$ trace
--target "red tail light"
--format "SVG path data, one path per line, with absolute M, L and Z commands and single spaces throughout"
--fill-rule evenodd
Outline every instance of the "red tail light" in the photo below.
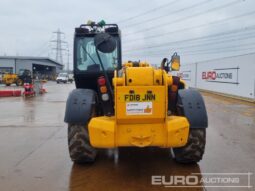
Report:
M 103 76 L 102 76 L 98 78 L 98 83 L 100 86 L 104 86 L 106 83 L 105 77 Z

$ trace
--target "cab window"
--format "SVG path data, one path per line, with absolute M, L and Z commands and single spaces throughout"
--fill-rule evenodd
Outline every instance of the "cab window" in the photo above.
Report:
M 82 38 L 78 39 L 77 44 L 77 54 L 76 52 L 77 60 L 77 69 L 81 71 L 87 71 L 91 70 L 98 71 L 102 71 L 99 60 L 96 53 L 96 50 L 93 37 L 85 37 L 87 38 Z M 111 53 L 103 53 L 99 51 L 98 51 L 103 64 L 105 70 L 114 70 L 116 67 L 118 62 L 117 53 L 118 52 L 117 48 Z

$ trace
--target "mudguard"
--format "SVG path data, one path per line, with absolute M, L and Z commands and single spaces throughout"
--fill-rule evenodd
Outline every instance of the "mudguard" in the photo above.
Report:
M 66 103 L 66 107 L 65 116 L 64 120 L 66 123 L 87 124 L 91 116 L 93 107 L 95 105 L 96 101 L 95 99 L 96 95 L 94 91 L 90 89 L 74 89 L 69 95 Z
M 188 120 L 190 124 L 190 128 L 207 128 L 208 124 L 208 119 L 206 110 L 203 98 L 200 93 L 196 90 L 192 89 L 182 89 L 184 90 L 179 90 L 178 93 L 177 109 L 178 113 L 186 117 L 187 117 Z

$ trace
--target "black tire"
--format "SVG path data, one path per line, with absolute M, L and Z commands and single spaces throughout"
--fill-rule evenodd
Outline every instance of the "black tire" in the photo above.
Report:
M 177 162 L 184 163 L 195 163 L 199 162 L 202 158 L 204 153 L 206 141 L 206 129 L 204 128 L 193 128 L 195 129 L 190 129 L 189 136 L 187 144 L 183 147 L 177 148 L 173 148 L 173 151 L 174 157 Z
M 19 79 L 16 81 L 16 86 L 23 86 L 24 82 L 23 84 L 23 80 Z
M 12 84 L 5 84 L 6 86 L 10 86 Z
M 57 85 L 58 84 L 61 82 L 57 81 Z
M 97 152 L 96 149 L 91 146 L 89 139 L 89 137 L 87 125 L 73 124 L 68 124 L 68 140 L 69 152 L 71 160 L 76 163 L 81 164 L 94 162 L 96 157 Z

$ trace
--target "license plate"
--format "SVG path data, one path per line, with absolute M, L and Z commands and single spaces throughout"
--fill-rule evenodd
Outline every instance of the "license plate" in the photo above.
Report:
M 145 102 L 152 101 L 156 101 L 156 94 L 150 93 L 148 94 L 124 94 L 123 97 L 125 102 Z

